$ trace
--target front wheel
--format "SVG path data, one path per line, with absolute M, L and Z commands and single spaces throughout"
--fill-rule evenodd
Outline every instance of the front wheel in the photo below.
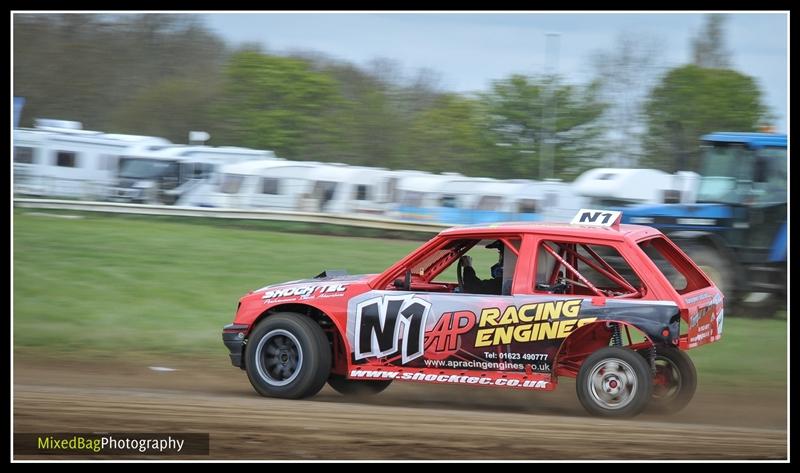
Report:
M 576 387 L 578 399 L 587 411 L 594 415 L 608 417 L 629 417 L 640 413 L 647 405 L 650 400 L 652 389 L 652 377 L 649 366 L 643 358 L 630 349 L 617 347 L 606 347 L 596 351 L 585 360 L 579 371 L 576 382 Z
M 684 351 L 671 347 L 657 347 L 655 361 L 655 371 L 653 379 L 652 397 L 648 407 L 649 411 L 665 414 L 675 413 L 686 407 L 693 397 L 697 386 L 697 372 L 691 359 Z M 638 352 L 649 361 L 649 348 Z
M 347 379 L 344 375 L 332 374 L 327 382 L 334 390 L 346 396 L 360 397 L 378 394 L 387 388 L 391 384 L 391 380 L 380 380 L 372 381 Z
M 295 399 L 313 396 L 323 387 L 330 373 L 331 359 L 330 345 L 321 327 L 306 316 L 292 313 L 279 313 L 266 317 L 254 330 L 247 343 L 245 367 L 249 378 L 256 391 L 265 396 Z

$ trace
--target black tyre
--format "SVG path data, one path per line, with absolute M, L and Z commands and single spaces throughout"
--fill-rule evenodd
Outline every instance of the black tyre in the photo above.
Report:
M 247 342 L 245 367 L 249 378 L 256 391 L 265 396 L 296 399 L 313 396 L 323 387 L 330 373 L 331 359 L 330 345 L 321 327 L 308 317 L 293 313 L 277 313 L 266 318 L 255 328 Z
M 672 347 L 657 347 L 655 360 L 656 370 L 653 381 L 652 397 L 647 409 L 650 412 L 666 414 L 676 413 L 686 407 L 693 397 L 697 386 L 697 373 L 693 362 L 685 352 Z M 649 349 L 638 351 L 649 364 Z
M 353 396 L 358 397 L 374 395 L 379 393 L 386 389 L 391 384 L 391 380 L 378 380 L 374 381 L 358 380 L 348 380 L 345 376 L 336 374 L 331 374 L 328 380 L 328 384 L 336 391 L 346 396 Z
M 629 417 L 640 413 L 650 401 L 652 389 L 652 378 L 649 366 L 643 357 L 630 349 L 617 347 L 605 347 L 596 351 L 585 360 L 579 371 L 576 382 L 576 387 L 578 399 L 587 411 L 594 415 L 608 417 Z

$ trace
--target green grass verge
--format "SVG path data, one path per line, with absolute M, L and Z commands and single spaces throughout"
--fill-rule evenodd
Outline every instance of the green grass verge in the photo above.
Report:
M 30 215 L 25 211 L 16 211 L 14 225 L 14 323 L 15 347 L 62 352 L 101 352 L 112 355 L 130 352 L 173 352 L 194 355 L 225 351 L 221 341 L 221 326 L 232 321 L 238 298 L 250 290 L 272 283 L 314 276 L 324 269 L 347 269 L 350 273 L 379 272 L 420 244 L 416 242 L 284 233 L 138 218 L 120 218 L 97 214 L 74 220 Z
M 347 269 L 351 274 L 379 272 L 421 244 L 415 241 L 326 236 L 268 231 L 256 226 L 237 227 L 234 222 L 119 217 L 102 214 L 84 214 L 80 220 L 35 215 L 19 208 L 14 214 L 14 349 L 69 357 L 127 357 L 150 354 L 201 357 L 226 356 L 220 333 L 222 325 L 231 322 L 238 298 L 248 291 L 272 283 L 312 276 L 325 269 Z M 689 351 L 704 382 L 726 385 L 786 386 L 786 319 L 762 320 L 726 318 L 722 341 Z M 473 262 L 483 278 L 495 255 L 489 250 Z

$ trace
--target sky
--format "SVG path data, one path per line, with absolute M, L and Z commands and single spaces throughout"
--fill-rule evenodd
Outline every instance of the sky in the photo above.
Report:
M 623 34 L 652 39 L 658 46 L 656 56 L 665 70 L 691 61 L 691 40 L 704 25 L 704 13 L 695 13 L 498 13 L 218 13 L 201 15 L 208 26 L 231 43 L 258 42 L 269 52 L 315 51 L 362 66 L 377 58 L 396 60 L 408 76 L 423 67 L 437 72 L 440 89 L 465 93 L 488 90 L 492 80 L 502 79 L 512 73 L 537 74 L 553 68 L 569 82 L 579 84 L 587 83 L 593 75 L 592 58 L 599 52 L 612 52 L 618 37 Z M 770 111 L 775 116 L 774 125 L 779 132 L 787 131 L 788 85 L 787 13 L 727 13 L 726 42 L 734 69 L 756 78 Z M 546 57 L 548 33 L 551 39 L 550 60 Z

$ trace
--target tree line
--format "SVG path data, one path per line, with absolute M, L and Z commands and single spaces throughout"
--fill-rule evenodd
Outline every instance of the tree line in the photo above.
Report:
M 693 63 L 663 71 L 638 96 L 630 92 L 643 83 L 642 68 L 658 55 L 641 49 L 643 43 L 621 40 L 615 50 L 595 56 L 595 78 L 586 84 L 574 85 L 555 75 L 513 75 L 493 81 L 488 90 L 466 95 L 441 90 L 434 71 L 422 70 L 407 78 L 397 63 L 382 58 L 362 67 L 312 52 L 278 56 L 255 44 L 228 45 L 191 15 L 158 14 L 14 14 L 14 95 L 27 98 L 20 126 L 30 126 L 35 118 L 46 117 L 82 121 L 85 128 L 114 132 L 162 136 L 179 143 L 186 141 L 190 129 L 210 132 L 210 144 L 270 149 L 286 159 L 328 161 L 401 169 L 415 169 L 502 178 L 573 178 L 588 168 L 611 164 L 660 168 L 670 172 L 681 169 L 697 170 L 697 137 L 712 130 L 753 131 L 769 117 L 756 80 L 727 67 L 720 17 L 711 16 L 705 30 L 694 40 Z

